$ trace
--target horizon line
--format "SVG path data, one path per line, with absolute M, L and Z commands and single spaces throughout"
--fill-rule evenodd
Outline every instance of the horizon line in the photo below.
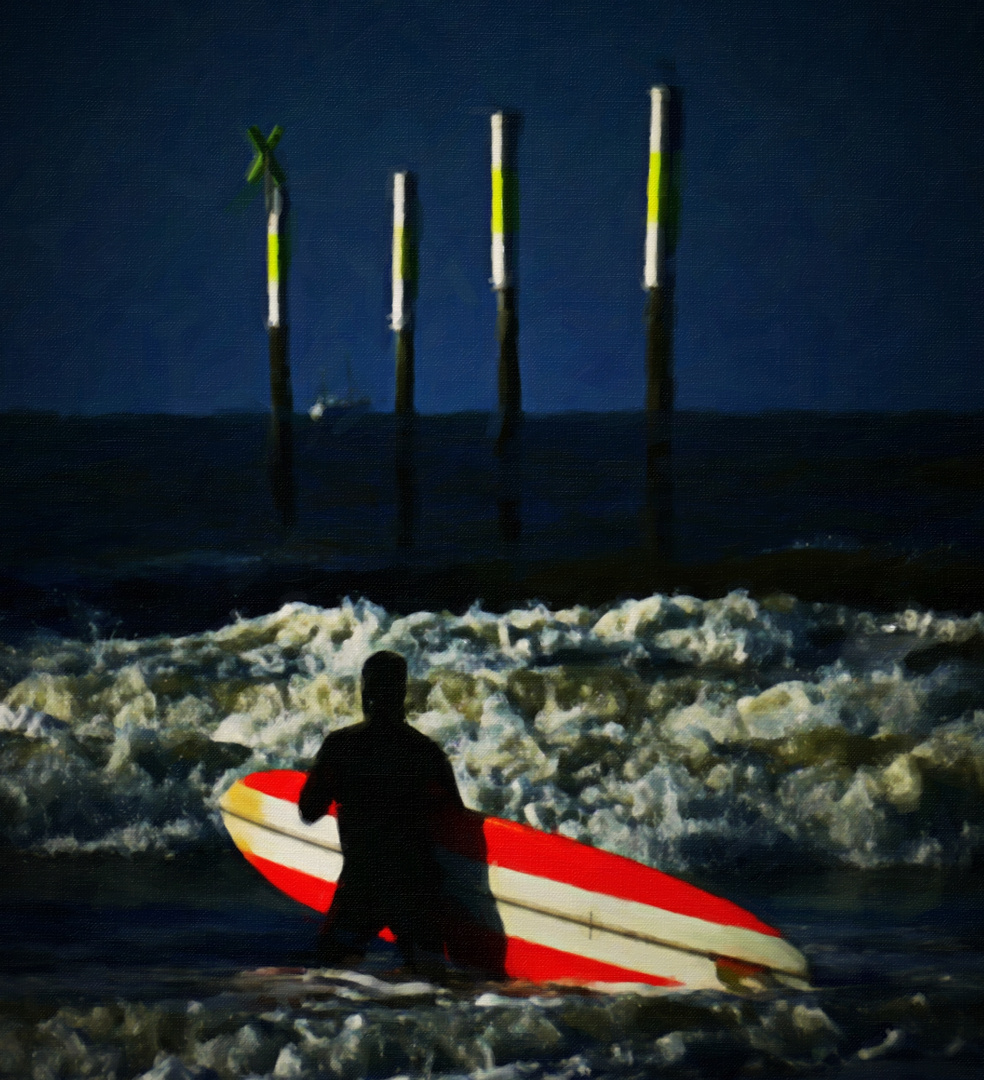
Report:
M 984 408 L 931 407 L 911 408 L 874 408 L 834 409 L 815 407 L 766 408 L 755 410 L 737 411 L 715 408 L 690 407 L 673 409 L 670 418 L 699 415 L 746 419 L 787 416 L 820 416 L 842 418 L 869 416 L 917 417 L 922 416 L 984 416 Z M 89 412 L 68 412 L 56 409 L 15 407 L 0 410 L 0 416 L 91 420 L 125 417 L 157 418 L 218 419 L 233 417 L 270 418 L 269 408 L 230 407 L 204 412 L 177 410 L 135 410 L 117 409 Z M 529 419 L 582 416 L 629 416 L 644 417 L 648 414 L 644 408 L 618 408 L 601 410 L 573 409 L 522 412 L 522 417 Z M 413 413 L 413 418 L 494 417 L 500 412 L 497 408 L 470 408 L 455 410 Z M 363 419 L 367 417 L 398 417 L 393 409 L 347 414 L 343 412 L 333 419 Z M 306 410 L 292 412 L 291 416 L 308 423 L 319 424 L 324 422 L 310 419 Z

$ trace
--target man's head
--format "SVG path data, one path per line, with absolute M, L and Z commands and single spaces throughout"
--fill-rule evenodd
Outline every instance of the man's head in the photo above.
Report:
M 407 665 L 403 656 L 391 651 L 380 651 L 371 655 L 364 664 L 362 670 L 362 707 L 364 715 L 371 721 L 402 721 L 405 716 L 404 707 L 407 685 Z

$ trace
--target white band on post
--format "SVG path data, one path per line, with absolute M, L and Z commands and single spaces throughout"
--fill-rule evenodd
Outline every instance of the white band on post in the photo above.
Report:
M 391 328 L 397 332 L 406 326 L 405 298 L 406 254 L 405 248 L 406 240 L 405 232 L 406 216 L 406 173 L 395 173 L 394 178 L 394 206 L 392 256 L 392 308 L 390 320 Z

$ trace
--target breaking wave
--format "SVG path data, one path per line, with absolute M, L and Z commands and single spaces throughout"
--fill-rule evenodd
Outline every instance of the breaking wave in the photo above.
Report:
M 192 636 L 85 641 L 43 636 L 0 654 L 0 844 L 37 853 L 176 851 L 227 844 L 216 801 L 234 780 L 255 769 L 308 766 L 326 732 L 358 719 L 358 674 L 367 655 L 379 648 L 395 648 L 408 658 L 410 721 L 446 748 L 469 806 L 588 842 L 668 870 L 735 866 L 752 856 L 767 865 L 966 866 L 980 860 L 984 814 L 984 616 L 948 618 L 909 609 L 888 619 L 832 604 L 807 604 L 785 595 L 758 603 L 740 591 L 713 600 L 658 595 L 599 608 L 532 606 L 495 615 L 476 605 L 462 615 L 424 611 L 401 617 L 364 600 L 326 609 L 300 603 Z

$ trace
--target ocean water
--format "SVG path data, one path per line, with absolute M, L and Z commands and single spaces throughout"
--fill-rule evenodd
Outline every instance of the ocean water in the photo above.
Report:
M 740 418 L 684 413 L 675 419 L 672 457 L 647 465 L 643 416 L 619 414 L 528 417 L 515 450 L 499 458 L 492 452 L 496 424 L 484 415 L 420 417 L 411 437 L 403 439 L 391 415 L 368 415 L 315 424 L 300 416 L 294 423 L 295 525 L 285 530 L 270 498 L 267 419 L 259 416 L 71 418 L 31 414 L 5 416 L 0 435 L 0 628 L 8 637 L 42 627 L 76 635 L 148 633 L 219 627 L 234 614 L 263 614 L 297 598 L 322 605 L 360 594 L 403 611 L 436 606 L 462 610 L 479 598 L 498 610 L 539 599 L 551 603 L 601 602 L 658 589 L 721 595 L 733 587 L 781 588 L 802 599 L 843 600 L 890 609 L 917 600 L 925 606 L 983 610 L 984 416 L 923 415 L 834 417 L 790 414 Z
M 4 431 L 3 550 L 0 698 L 0 1075 L 15 1077 L 478 1077 L 978 1076 L 984 1061 L 984 953 L 980 915 L 984 830 L 984 616 L 970 587 L 980 550 L 979 419 L 681 418 L 672 462 L 648 473 L 638 417 L 531 419 L 513 459 L 495 460 L 482 418 L 445 418 L 422 424 L 406 465 L 388 417 L 323 430 L 297 424 L 297 525 L 284 531 L 269 501 L 259 418 L 66 420 L 16 417 Z M 451 978 L 445 986 L 412 981 L 382 944 L 358 972 L 284 972 L 311 948 L 318 919 L 270 888 L 230 846 L 216 801 L 236 779 L 256 769 L 306 766 L 326 732 L 357 719 L 357 676 L 365 657 L 391 647 L 408 657 L 410 720 L 445 748 L 469 806 L 601 846 L 685 877 L 745 906 L 784 932 L 811 961 L 811 990 L 749 994 L 608 992 Z M 639 589 L 642 570 L 669 587 Z

